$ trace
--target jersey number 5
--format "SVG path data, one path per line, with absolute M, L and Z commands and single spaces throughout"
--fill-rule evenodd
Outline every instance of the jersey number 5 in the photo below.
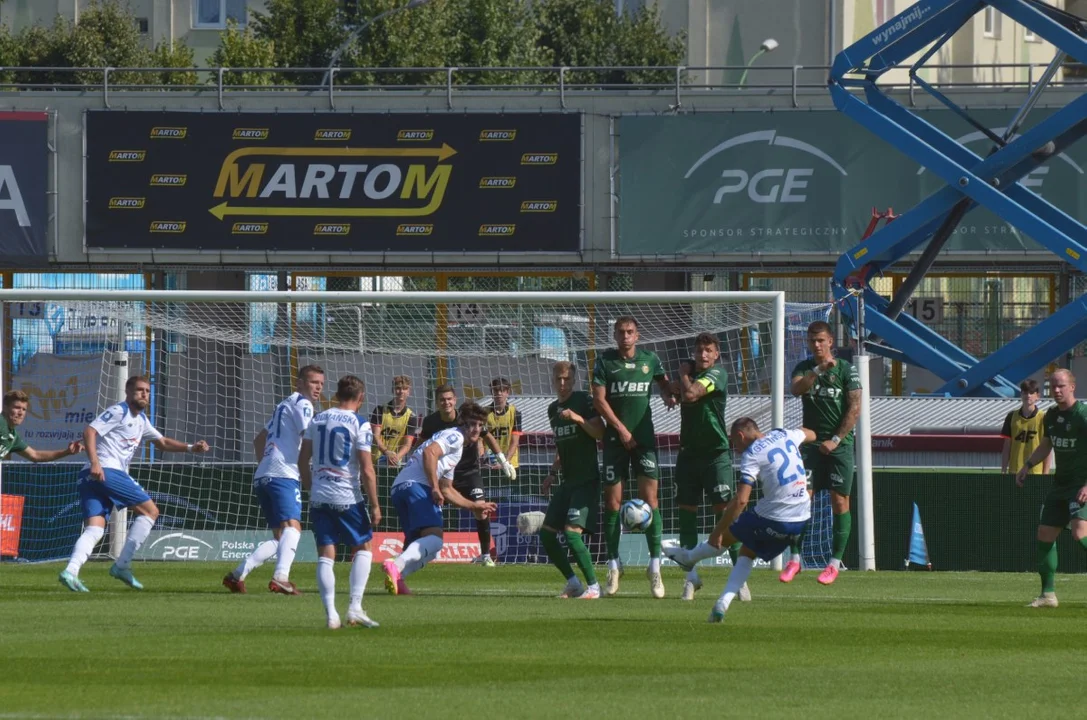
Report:
M 790 455 L 794 455 L 798 452 L 795 444 L 790 440 L 786 440 L 785 446 L 788 452 L 784 451 L 779 448 L 773 448 L 767 453 L 767 457 L 772 465 L 776 465 L 778 457 L 781 461 L 781 465 L 777 467 L 777 478 L 780 486 L 791 484 L 799 479 L 799 474 L 795 469 L 790 473 L 786 474 L 791 468 Z

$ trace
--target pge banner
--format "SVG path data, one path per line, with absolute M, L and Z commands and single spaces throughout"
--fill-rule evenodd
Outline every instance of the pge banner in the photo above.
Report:
M 665 117 L 622 117 L 619 122 L 620 211 L 618 252 L 622 255 L 666 255 L 783 253 L 823 253 L 838 255 L 859 243 L 874 208 L 905 212 L 945 185 L 941 179 L 839 112 L 829 111 L 706 114 Z M 1081 221 L 1087 218 L 1087 144 L 1080 143 L 1030 173 L 1020 182 Z M 969 212 L 946 246 L 949 250 L 977 252 L 1039 250 L 1039 245 L 995 215 L 981 208 Z M 991 141 L 948 111 L 927 111 L 922 117 L 980 156 L 987 156 Z M 1000 135 L 1012 112 L 979 110 L 973 115 Z M 1054 111 L 1041 109 L 1030 113 L 1027 129 Z
M 90 111 L 87 115 L 87 184 L 86 243 L 93 248 L 277 251 L 348 252 L 575 252 L 580 249 L 581 117 L 575 114 L 438 115 L 434 114 L 236 114 Z
M 48 260 L 46 244 L 47 223 L 48 114 L 41 112 L 0 112 L 0 266 L 41 266 Z

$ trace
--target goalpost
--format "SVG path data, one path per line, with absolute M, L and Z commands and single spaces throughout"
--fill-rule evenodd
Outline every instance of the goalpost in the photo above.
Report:
M 15 323 L 50 323 L 50 344 L 20 358 L 12 377 L 0 377 L 0 387 L 28 390 L 32 407 L 22 432 L 32 446 L 49 449 L 76 438 L 99 410 L 123 397 L 123 379 L 149 369 L 152 388 L 151 420 L 162 433 L 183 440 L 207 439 L 213 450 L 205 455 L 165 454 L 145 445 L 133 461 L 132 472 L 161 507 L 160 521 L 138 556 L 147 559 L 238 560 L 268 534 L 250 490 L 255 461 L 251 442 L 280 400 L 292 392 L 299 367 L 317 363 L 327 372 L 322 407 L 329 407 L 338 377 L 354 373 L 367 383 L 363 414 L 390 400 L 392 377 L 407 376 L 413 383 L 408 405 L 419 418 L 434 410 L 433 389 L 452 382 L 459 398 L 491 404 L 491 380 L 504 377 L 512 388 L 509 401 L 521 414 L 518 479 L 510 483 L 500 471 L 483 470 L 489 493 L 501 510 L 491 529 L 500 562 L 544 562 L 534 538 L 517 535 L 516 514 L 546 506 L 539 487 L 555 453 L 545 408 L 553 399 L 550 368 L 557 359 L 575 362 L 578 389 L 588 389 L 596 354 L 613 346 L 612 325 L 619 316 L 632 315 L 639 323 L 641 347 L 656 351 L 668 376 L 674 378 L 696 335 L 706 331 L 720 338 L 722 363 L 729 375 L 727 421 L 750 414 L 764 427 L 800 425 L 799 400 L 786 401 L 787 370 L 806 355 L 805 334 L 808 323 L 828 317 L 830 305 L 785 303 L 784 292 L 395 292 L 97 291 L 0 289 L 0 304 L 23 303 L 42 303 L 49 311 Z M 65 558 L 81 526 L 74 464 L 48 467 L 6 462 L 0 492 L 24 497 L 19 556 L 31 561 Z M 651 403 L 662 475 L 659 490 L 667 537 L 676 535 L 673 464 L 678 450 L 679 412 L 666 410 L 653 387 Z M 379 498 L 388 519 L 381 531 L 396 531 L 386 495 L 397 468 L 378 466 Z M 624 537 L 624 550 L 635 564 L 646 555 L 643 537 Z M 474 528 L 466 512 L 446 512 L 447 531 Z M 714 520 L 706 507 L 700 513 L 700 532 L 707 533 Z M 384 550 L 395 551 L 396 541 L 381 535 Z M 597 555 L 604 544 L 599 536 L 590 545 Z M 829 528 L 815 527 L 815 536 L 829 535 Z M 122 522 L 110 534 L 123 539 Z M 313 552 L 302 543 L 300 561 Z M 0 347 L 0 357 L 11 357 L 11 348 Z

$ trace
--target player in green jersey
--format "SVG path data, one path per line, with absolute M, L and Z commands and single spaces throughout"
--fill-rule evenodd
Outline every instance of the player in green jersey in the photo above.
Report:
M 726 370 L 717 364 L 720 354 L 718 337 L 708 332 L 697 335 L 692 359 L 683 361 L 674 391 L 681 399 L 680 447 L 676 462 L 676 495 L 681 546 L 690 550 L 698 544 L 697 522 L 698 508 L 704 497 L 708 498 L 715 515 L 719 518 L 732 499 L 735 485 L 728 433 L 725 422 L 728 376 Z M 692 600 L 703 584 L 695 567 L 687 573 L 681 599 Z M 728 549 L 734 565 L 741 543 L 737 543 Z M 750 601 L 750 592 L 745 583 L 739 594 L 742 601 Z
M 543 482 L 543 493 L 552 495 L 539 538 L 550 559 L 568 581 L 560 598 L 599 599 L 600 592 L 591 557 L 582 537 L 582 532 L 595 530 L 600 501 L 600 476 L 596 442 L 604 436 L 604 425 L 594 409 L 591 396 L 586 391 L 575 391 L 576 368 L 571 362 L 559 361 L 553 366 L 552 377 L 557 399 L 549 405 L 547 413 L 554 435 L 556 455 L 550 472 Z M 563 532 L 569 549 L 585 578 L 585 587 L 578 579 L 571 566 L 567 549 L 562 547 L 558 538 L 558 532 Z M 563 483 L 555 487 L 556 474 L 560 469 Z
M 658 466 L 655 435 L 650 408 L 650 395 L 655 381 L 666 407 L 672 410 L 677 401 L 656 352 L 636 348 L 639 337 L 638 324 L 634 317 L 624 316 L 615 320 L 613 328 L 617 349 L 601 352 L 593 370 L 592 389 L 594 407 L 607 425 L 603 441 L 605 520 L 605 537 L 609 559 L 605 595 L 617 593 L 622 570 L 618 555 L 621 532 L 619 513 L 623 498 L 623 481 L 630 478 L 632 464 L 636 476 L 639 496 L 653 508 L 653 519 L 646 536 L 650 559 L 647 572 L 653 597 L 662 599 L 665 593 L 660 571 L 661 541 L 663 523 L 658 504 Z
M 1051 391 L 1057 406 L 1047 409 L 1043 422 L 1043 435 L 1040 445 L 1032 453 L 1016 476 L 1016 483 L 1021 487 L 1029 475 L 1032 467 L 1042 462 L 1053 451 L 1056 461 L 1056 470 L 1051 488 L 1046 496 L 1041 510 L 1037 532 L 1038 569 L 1041 578 L 1042 592 L 1028 607 L 1058 607 L 1058 601 L 1053 587 L 1058 561 L 1056 542 L 1063 528 L 1068 524 L 1077 543 L 1087 550 L 1087 406 L 1075 399 L 1075 378 L 1069 370 L 1059 369 L 1050 376 Z
M 83 444 L 78 441 L 70 442 L 66 448 L 49 451 L 37 450 L 27 444 L 17 431 L 17 427 L 24 422 L 29 406 L 29 396 L 21 390 L 13 390 L 4 394 L 2 412 L 0 416 L 0 460 L 7 459 L 12 451 L 32 462 L 39 463 L 48 462 L 83 452 Z
M 853 429 L 859 416 L 861 400 L 861 381 L 855 368 L 847 361 L 836 358 L 833 353 L 833 337 L 829 323 L 817 321 L 810 324 L 807 330 L 807 340 L 812 357 L 799 363 L 793 371 L 791 389 L 793 396 L 802 397 L 803 425 L 816 433 L 817 440 L 802 447 L 804 463 L 811 476 L 813 492 L 829 489 L 833 516 L 832 535 L 832 559 L 817 579 L 822 585 L 829 585 L 836 580 L 851 531 L 850 496 L 854 480 L 854 446 Z M 802 568 L 799 539 L 791 551 L 791 559 L 779 577 L 782 582 L 789 583 Z

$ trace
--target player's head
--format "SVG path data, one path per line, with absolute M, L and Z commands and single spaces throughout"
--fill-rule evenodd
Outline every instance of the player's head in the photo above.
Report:
M 832 356 L 834 340 L 832 331 L 830 326 L 827 322 L 821 321 L 815 321 L 810 324 L 807 329 L 807 341 L 809 349 L 813 358 L 819 361 L 827 360 Z
M 466 444 L 478 442 L 487 421 L 487 413 L 485 409 L 473 401 L 465 401 L 458 410 L 458 425 L 465 436 Z
M 29 396 L 24 391 L 18 390 L 11 390 L 4 394 L 3 399 L 3 415 L 11 427 L 16 427 L 24 422 L 29 405 Z
M 639 328 L 637 320 L 631 316 L 621 316 L 614 322 L 613 329 L 613 336 L 619 350 L 629 350 L 634 347 L 639 339 Z
M 140 375 L 129 377 L 125 384 L 126 402 L 138 412 L 142 412 L 148 408 L 150 400 L 150 384 L 147 377 Z
M 442 415 L 447 418 L 453 417 L 456 412 L 457 395 L 453 385 L 448 382 L 437 387 L 435 391 L 435 400 L 438 408 Z
M 1024 406 L 1033 406 L 1037 404 L 1040 396 L 1039 386 L 1036 380 L 1028 378 L 1024 380 L 1020 383 L 1020 396 Z
M 572 393 L 574 389 L 576 378 L 576 365 L 568 361 L 559 361 L 553 364 L 552 372 L 553 386 L 559 399 L 565 401 Z
M 730 435 L 730 439 L 736 451 L 740 453 L 744 452 L 753 442 L 763 436 L 755 420 L 750 417 L 742 417 L 735 420 L 731 427 Z
M 506 405 L 511 389 L 510 381 L 506 378 L 502 377 L 497 377 L 491 380 L 490 386 L 492 399 L 496 407 L 501 408 Z
M 400 404 L 405 403 L 411 392 L 412 382 L 410 377 L 406 375 L 398 375 L 393 378 L 392 385 L 392 391 L 396 402 Z
M 1069 369 L 1058 369 L 1050 376 L 1050 385 L 1052 394 L 1058 405 L 1066 409 L 1075 403 L 1075 389 L 1076 385 L 1074 376 Z
M 325 382 L 325 372 L 319 365 L 311 364 L 300 368 L 298 372 L 296 390 L 305 398 L 313 402 L 317 402 L 321 395 Z
M 348 375 L 339 379 L 336 392 L 335 397 L 341 408 L 353 411 L 357 411 L 358 407 L 363 403 L 365 396 L 365 385 L 363 380 L 353 375 Z
M 714 366 L 717 362 L 720 356 L 719 341 L 716 335 L 709 333 L 701 333 L 695 338 L 693 359 L 697 370 L 702 371 Z

